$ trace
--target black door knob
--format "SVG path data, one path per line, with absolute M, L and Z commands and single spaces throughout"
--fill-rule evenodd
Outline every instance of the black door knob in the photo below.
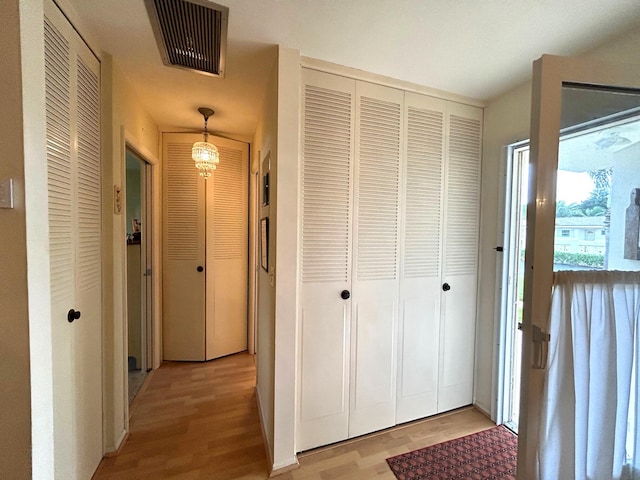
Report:
M 203 266 L 198 266 L 197 269 L 198 272 L 203 272 L 204 269 Z
M 445 291 L 445 292 L 450 290 L 451 288 L 451 287 L 448 283 L 444 283 L 442 286 L 442 290 Z
M 350 298 L 350 292 L 347 290 L 343 290 L 340 295 L 342 299 L 346 300 Z
M 70 323 L 80 318 L 81 316 L 81 312 L 73 309 L 71 309 L 68 311 L 67 318 L 68 322 Z

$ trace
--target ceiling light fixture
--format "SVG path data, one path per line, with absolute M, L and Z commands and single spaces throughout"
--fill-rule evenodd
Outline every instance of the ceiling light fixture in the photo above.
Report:
M 216 168 L 219 162 L 219 152 L 215 145 L 208 142 L 208 133 L 207 126 L 208 118 L 215 113 L 212 109 L 203 107 L 198 108 L 199 113 L 203 115 L 204 119 L 204 141 L 194 143 L 192 150 L 192 157 L 195 162 L 196 169 L 198 168 L 200 175 L 206 179 L 209 177 Z

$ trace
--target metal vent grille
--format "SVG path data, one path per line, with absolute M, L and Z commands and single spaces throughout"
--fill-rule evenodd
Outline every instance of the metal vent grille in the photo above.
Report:
M 224 77 L 224 71 L 226 52 L 228 16 L 228 7 L 218 5 L 205 0 L 145 0 L 150 19 L 163 61 L 165 65 L 194 70 L 216 76 Z

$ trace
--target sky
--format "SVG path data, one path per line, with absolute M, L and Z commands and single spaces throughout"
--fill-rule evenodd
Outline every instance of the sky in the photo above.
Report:
M 594 188 L 594 184 L 590 176 L 585 172 L 574 172 L 559 170 L 557 178 L 557 186 L 556 201 L 563 200 L 568 204 L 578 203 L 586 199 Z

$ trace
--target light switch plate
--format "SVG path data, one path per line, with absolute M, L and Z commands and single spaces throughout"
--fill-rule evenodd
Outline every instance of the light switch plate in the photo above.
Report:
M 14 208 L 13 189 L 13 179 L 8 179 L 4 180 L 0 180 L 0 208 L 5 208 L 10 209 Z

